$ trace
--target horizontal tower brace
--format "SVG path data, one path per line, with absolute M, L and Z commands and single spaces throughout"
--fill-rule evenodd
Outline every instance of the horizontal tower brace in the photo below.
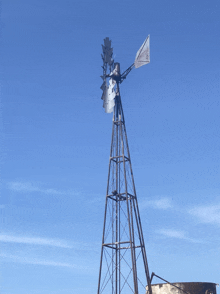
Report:
M 117 125 L 124 124 L 124 122 L 122 121 L 114 121 L 114 124 Z
M 116 247 L 109 245 L 103 245 L 103 247 L 107 247 L 111 249 L 119 250 L 124 249 L 139 248 L 144 247 L 140 245 L 136 246 L 121 247 Z
M 124 201 L 126 200 L 126 193 L 122 193 L 114 195 L 110 194 L 112 195 L 107 195 L 107 197 L 115 201 Z M 129 195 L 128 200 L 137 198 L 133 195 L 129 193 L 127 193 L 128 197 Z M 123 196 L 124 194 L 125 196 Z
M 130 244 L 130 241 L 124 241 L 120 242 L 108 243 L 104 243 L 103 246 L 109 245 L 113 245 L 126 244 L 126 243 Z
M 130 161 L 130 159 L 128 157 L 121 155 L 120 156 L 116 156 L 110 157 L 110 161 L 111 160 L 119 158 L 124 158 L 128 161 Z

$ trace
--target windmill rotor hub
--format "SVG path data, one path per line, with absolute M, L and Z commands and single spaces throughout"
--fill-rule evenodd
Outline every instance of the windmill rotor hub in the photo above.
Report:
M 121 78 L 120 67 L 120 63 L 116 62 L 114 64 L 115 66 L 113 71 L 110 75 L 110 77 L 114 79 L 116 82 L 120 82 Z

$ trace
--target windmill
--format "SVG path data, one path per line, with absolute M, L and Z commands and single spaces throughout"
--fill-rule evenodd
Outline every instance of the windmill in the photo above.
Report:
M 128 143 L 119 85 L 125 80 L 127 76 L 134 67 L 137 68 L 150 62 L 149 39 L 149 35 L 138 51 L 134 62 L 124 73 L 120 74 L 120 64 L 113 61 L 113 50 L 109 38 L 105 38 L 102 46 L 103 74 L 101 77 L 103 81 L 101 88 L 103 92 L 102 96 L 103 104 L 106 113 L 113 113 L 112 136 L 110 154 L 105 209 L 101 253 L 98 287 L 98 294 L 122 294 L 135 293 L 133 294 L 145 293 L 145 288 L 147 284 L 149 294 L 152 294 L 151 285 L 144 240 L 135 187 L 130 155 Z
M 171 293 L 178 294 L 216 294 L 216 284 L 207 282 L 195 282 L 171 283 L 153 272 L 150 278 L 145 247 L 134 181 L 126 130 L 119 85 L 125 80 L 127 76 L 134 67 L 137 68 L 150 62 L 149 35 L 138 51 L 136 55 L 134 63 L 124 72 L 120 74 L 120 64 L 112 60 L 113 52 L 109 38 L 105 38 L 102 46 L 103 52 L 102 56 L 103 62 L 103 75 L 100 77 L 104 80 L 101 88 L 103 92 L 102 96 L 104 109 L 107 114 L 113 112 L 112 136 L 111 144 L 106 197 L 104 219 L 98 286 L 98 294 L 127 294 L 132 293 L 137 294 L 144 293 L 146 288 L 148 294 L 156 293 L 159 294 L 167 294 Z M 152 280 L 154 276 L 166 283 L 160 284 L 151 284 Z

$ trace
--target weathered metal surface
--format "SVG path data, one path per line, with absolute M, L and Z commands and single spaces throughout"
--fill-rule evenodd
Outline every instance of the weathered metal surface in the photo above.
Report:
M 216 294 L 216 285 L 215 283 L 201 282 L 186 282 L 180 283 L 172 283 L 173 285 L 167 284 L 169 283 L 153 284 L 151 285 L 152 289 L 152 294 L 184 294 L 183 290 L 184 291 L 190 294 Z M 148 293 L 148 290 L 146 286 L 147 293 Z M 174 287 L 177 286 L 178 288 Z

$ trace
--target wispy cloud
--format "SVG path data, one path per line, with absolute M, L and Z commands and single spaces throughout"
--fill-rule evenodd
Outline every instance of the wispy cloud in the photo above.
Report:
M 33 258 L 8 254 L 1 253 L 0 256 L 8 261 L 22 263 L 26 264 L 39 265 L 46 266 L 63 267 L 79 269 L 86 269 L 89 268 L 81 265 L 59 262 L 57 262 L 49 260 L 44 260 Z
M 160 209 L 165 210 L 169 209 L 173 207 L 173 205 L 170 199 L 171 198 L 165 197 L 162 198 L 153 200 L 144 201 L 140 203 L 140 208 L 143 209 L 149 207 L 151 207 L 155 209 Z
M 83 251 L 88 252 L 90 251 L 97 252 L 97 244 L 93 244 L 91 247 L 91 244 L 79 241 L 73 242 L 60 239 L 45 238 L 41 237 L 23 236 L 12 234 L 0 234 L 0 244 L 1 242 L 8 243 L 21 244 L 35 246 L 47 246 L 63 248 L 68 249 L 74 249 L 78 251 Z
M 9 189 L 13 191 L 24 193 L 25 192 L 37 192 L 47 194 L 59 195 L 68 194 L 73 194 L 73 192 L 71 191 L 61 191 L 56 189 L 50 188 L 44 188 L 39 185 L 29 182 L 13 181 L 15 182 L 9 182 L 8 185 L 8 189 Z M 76 194 L 75 192 L 74 194 Z
M 17 182 L 9 182 L 8 184 L 8 188 L 11 190 L 19 192 L 39 192 L 47 194 L 59 194 L 59 195 L 63 194 L 62 192 L 55 189 L 48 189 L 42 188 L 32 183 L 28 182 L 21 182 L 15 181 Z
M 73 245 L 72 245 L 67 242 L 63 240 L 57 239 L 50 239 L 38 237 L 34 237 L 18 236 L 14 235 L 0 234 L 0 242 L 16 243 L 34 245 L 49 246 L 65 248 L 73 248 Z
M 196 239 L 188 237 L 186 232 L 181 230 L 165 229 L 160 229 L 162 230 L 158 230 L 157 233 L 167 237 L 172 238 L 184 240 L 194 243 L 204 243 L 203 241 Z
M 198 206 L 188 210 L 188 213 L 194 216 L 202 223 L 208 223 L 218 225 L 220 225 L 220 204 L 216 204 L 214 205 L 204 205 Z

